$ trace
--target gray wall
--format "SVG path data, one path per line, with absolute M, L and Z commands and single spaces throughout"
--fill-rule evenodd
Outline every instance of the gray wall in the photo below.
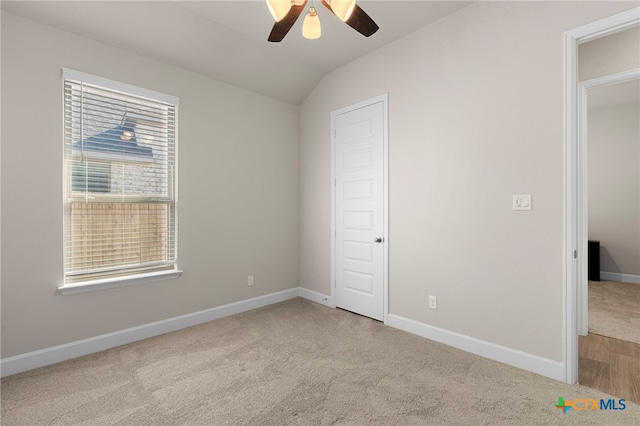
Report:
M 635 103 L 605 106 L 588 111 L 588 179 L 589 239 L 599 240 L 601 244 L 601 271 L 621 274 L 640 275 L 640 115 L 638 85 L 634 82 Z M 605 87 L 597 90 L 607 90 L 611 87 Z
M 588 94 L 588 195 L 589 239 L 601 241 L 601 271 L 621 274 L 640 275 L 640 131 L 638 105 L 638 85 L 610 86 L 590 90 Z M 640 68 L 640 26 L 579 45 L 579 77 L 581 81 Z
M 298 286 L 298 137 L 299 107 L 265 97 L 46 26 L 3 11 L 2 15 L 2 358 L 169 318 Z M 158 91 L 179 96 L 179 266 L 185 271 L 180 279 L 63 297 L 57 290 L 63 279 L 62 202 L 62 66 Z M 247 287 L 247 275 L 255 275 L 255 287 Z
M 588 80 L 594 78 L 629 70 L 640 68 L 640 27 L 636 27 L 631 29 L 626 30 L 579 45 L 578 50 L 578 56 L 579 60 L 578 65 L 579 81 Z
M 389 283 L 390 313 L 423 323 L 554 360 L 563 360 L 563 42 L 563 32 L 634 7 L 633 3 L 599 2 L 478 2 L 328 74 L 303 104 L 301 111 L 301 286 L 329 295 L 331 250 L 330 205 L 331 196 L 330 111 L 389 92 L 389 182 L 390 186 Z M 533 211 L 512 212 L 512 194 L 532 193 Z M 427 310 L 429 294 L 438 296 L 438 310 Z

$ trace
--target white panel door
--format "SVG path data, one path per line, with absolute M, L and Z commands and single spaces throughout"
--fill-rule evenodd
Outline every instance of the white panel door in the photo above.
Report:
M 377 102 L 370 105 L 339 114 L 335 118 L 335 293 L 335 306 L 382 321 L 384 313 L 384 246 L 385 242 L 384 223 L 384 102 Z

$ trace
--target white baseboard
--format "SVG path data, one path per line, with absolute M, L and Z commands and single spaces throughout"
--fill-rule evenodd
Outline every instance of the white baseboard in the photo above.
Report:
M 0 360 L 0 376 L 4 377 L 82 356 L 211 321 L 298 297 L 331 307 L 335 307 L 335 302 L 332 297 L 307 289 L 299 287 L 233 303 L 127 329 L 19 355 Z M 564 380 L 564 368 L 562 363 L 473 338 L 391 314 L 388 318 L 388 325 L 459 349 L 561 381 Z
M 640 284 L 640 275 L 636 275 L 616 273 L 601 271 L 600 274 L 600 279 L 603 281 L 615 281 L 628 283 L 635 284 Z
M 0 360 L 0 376 L 4 377 L 26 371 L 104 350 L 200 324 L 298 297 L 301 292 L 301 288 L 295 288 L 192 313 L 98 336 L 31 352 L 14 356 Z M 305 294 L 310 293 L 319 294 L 305 289 Z
M 325 305 L 332 308 L 335 308 L 335 303 L 332 297 L 305 288 L 299 287 L 299 297 L 301 297 L 314 302 Z
M 562 362 L 552 360 L 467 336 L 391 314 L 388 317 L 388 325 L 395 328 L 450 346 L 496 361 L 560 381 L 565 381 L 565 368 Z

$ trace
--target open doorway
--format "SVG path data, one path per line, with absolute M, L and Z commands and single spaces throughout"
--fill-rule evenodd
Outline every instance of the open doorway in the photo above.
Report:
M 570 383 L 578 383 L 578 334 L 587 332 L 587 274 L 588 266 L 587 247 L 588 243 L 587 180 L 587 149 L 580 137 L 580 129 L 577 118 L 587 105 L 579 102 L 578 49 L 580 45 L 636 28 L 640 25 L 640 9 L 636 8 L 602 20 L 595 22 L 565 33 L 565 171 L 565 249 L 564 253 L 565 277 L 565 382 Z M 607 65 L 611 62 L 598 56 L 598 63 Z M 630 54 L 631 59 L 637 60 L 637 54 Z M 640 380 L 640 370 L 637 376 L 632 380 Z M 616 72 L 609 70 L 609 75 Z
M 586 101 L 587 194 L 588 238 L 590 242 L 588 301 L 588 331 L 594 333 L 640 344 L 640 285 L 640 252 L 640 70 L 580 82 L 585 87 Z
M 640 392 L 634 384 L 640 381 L 640 273 L 640 69 L 591 79 L 579 83 L 578 104 L 582 106 L 579 113 L 579 144 L 585 151 L 585 199 L 583 204 L 589 242 L 588 271 L 587 282 L 582 282 L 585 306 L 581 307 L 579 350 L 579 383 L 634 402 L 640 402 Z

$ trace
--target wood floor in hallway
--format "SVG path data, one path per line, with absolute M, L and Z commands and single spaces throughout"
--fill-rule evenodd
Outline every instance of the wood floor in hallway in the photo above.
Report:
M 590 332 L 588 336 L 579 336 L 579 384 L 599 390 L 617 397 L 640 404 L 640 344 L 599 335 Z

